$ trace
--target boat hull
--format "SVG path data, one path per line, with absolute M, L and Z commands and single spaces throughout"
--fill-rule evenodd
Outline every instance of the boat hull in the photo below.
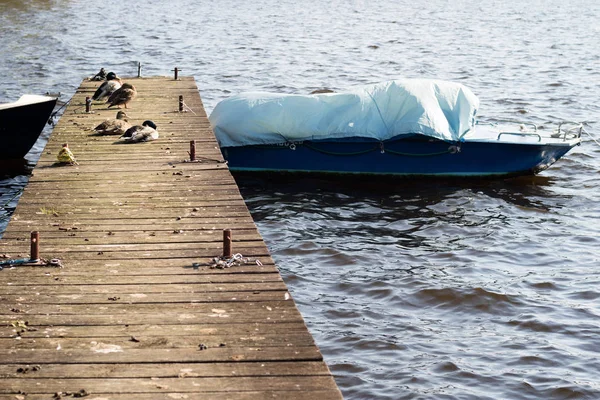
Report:
M 551 143 L 511 143 L 496 141 L 474 141 L 455 144 L 418 135 L 414 137 L 381 142 L 370 140 L 341 140 L 307 141 L 277 145 L 259 145 L 232 147 L 222 147 L 222 151 L 231 171 L 286 172 L 412 176 L 461 176 L 484 177 L 504 177 L 536 174 L 546 169 L 579 143 L 579 140 Z
M 4 108 L 0 109 L 0 142 L 2 145 L 2 150 L 0 153 L 0 159 L 19 159 L 24 157 L 34 145 L 46 124 L 57 102 L 57 98 L 49 98 L 47 100 L 30 104 L 19 105 L 17 104 L 13 107 Z

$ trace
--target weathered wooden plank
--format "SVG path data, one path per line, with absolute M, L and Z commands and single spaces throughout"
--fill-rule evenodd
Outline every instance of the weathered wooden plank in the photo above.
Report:
M 93 275 L 115 276 L 163 276 L 192 274 L 190 275 L 221 274 L 225 275 L 234 274 L 254 274 L 275 273 L 279 272 L 270 257 L 259 257 L 263 265 L 259 266 L 251 263 L 222 269 L 213 268 L 207 265 L 200 265 L 192 264 L 199 260 L 181 259 L 130 261 L 122 262 L 90 263 L 86 261 L 74 260 L 69 260 L 69 268 L 41 267 L 29 266 L 5 267 L 2 273 L 3 282 L 18 279 L 25 281 L 32 277 L 44 276 L 54 278 L 60 278 L 66 276 L 80 276 L 85 277 Z
M 212 400 L 245 400 L 268 399 L 301 400 L 339 400 L 343 398 L 338 390 L 327 389 L 327 390 L 295 391 L 252 391 L 230 392 L 219 393 L 215 392 L 211 392 L 207 394 L 203 394 L 201 398 L 208 398 L 207 395 Z M 90 400 L 163 400 L 186 399 L 198 398 L 192 394 L 179 392 L 166 391 L 162 393 L 134 393 L 118 394 L 120 393 L 100 394 L 96 393 Z M 55 397 L 56 393 L 32 394 L 27 395 L 17 393 L 8 395 L 0 394 L 0 400 L 47 400 L 50 398 Z
M 191 249 L 174 249 L 162 251 L 142 250 L 112 251 L 108 249 L 99 251 L 74 251 L 58 248 L 49 249 L 42 246 L 40 251 L 41 257 L 49 259 L 57 258 L 60 252 L 60 259 L 65 267 L 72 267 L 71 261 L 76 258 L 80 261 L 100 261 L 109 262 L 126 261 L 167 260 L 175 258 L 186 258 L 190 264 L 210 262 L 212 258 L 219 256 L 223 253 L 221 249 L 203 248 Z M 268 255 L 268 251 L 265 246 L 257 247 L 236 246 L 235 251 L 242 254 L 243 256 L 255 259 L 260 259 Z M 28 247 L 24 246 L 7 249 L 18 256 L 24 256 L 29 253 Z
M 51 293 L 57 296 L 59 295 L 101 293 L 123 294 L 175 293 L 204 294 L 214 292 L 240 292 L 249 291 L 253 292 L 264 291 L 283 291 L 288 290 L 283 281 L 252 282 L 242 283 L 207 283 L 169 284 L 153 283 L 151 281 L 142 286 L 134 284 L 132 285 L 128 284 L 114 285 L 107 284 L 101 285 L 92 284 L 88 285 L 54 285 L 50 284 L 29 286 L 25 285 L 9 284 L 2 289 L 2 295 L 14 295 L 23 294 L 23 289 L 37 293 Z
M 26 338 L 98 338 L 121 337 L 131 338 L 131 336 L 138 337 L 171 336 L 186 336 L 193 335 L 205 337 L 235 335 L 241 339 L 256 337 L 268 339 L 273 335 L 283 337 L 288 334 L 295 335 L 307 332 L 306 326 L 302 321 L 284 322 L 277 322 L 238 324 L 232 329 L 233 325 L 219 324 L 200 325 L 196 324 L 169 324 L 169 321 L 161 321 L 161 323 L 153 325 L 148 324 L 128 325 L 100 325 L 70 326 L 64 325 L 31 327 L 16 323 L 17 326 L 7 325 L 0 325 L 0 337 L 13 339 L 17 337 Z
M 8 324 L 23 321 L 27 322 L 32 329 L 37 329 L 44 326 L 55 326 L 59 325 L 68 326 L 124 325 L 136 325 L 168 323 L 173 324 L 199 324 L 232 325 L 232 330 L 236 329 L 236 324 L 294 322 L 302 321 L 301 314 L 294 312 L 268 312 L 267 310 L 242 313 L 222 313 L 218 312 L 208 313 L 197 313 L 182 307 L 178 312 L 169 312 L 169 316 L 152 313 L 137 314 L 133 313 L 126 316 L 119 316 L 103 314 L 84 314 L 78 315 L 70 314 L 37 315 L 9 314 L 0 314 L 0 321 Z M 162 310 L 163 306 L 155 305 L 154 310 Z M 215 310 L 222 311 L 222 309 L 215 308 Z
M 139 232 L 171 232 L 204 230 L 241 229 L 251 229 L 256 227 L 250 216 L 238 217 L 213 217 L 202 218 L 187 218 L 178 220 L 171 218 L 157 218 L 135 219 L 135 226 L 122 219 L 102 219 L 98 216 L 94 219 L 86 218 L 80 218 L 76 221 L 57 221 L 49 217 L 43 221 L 31 219 L 11 219 L 11 226 L 5 231 L 14 237 L 29 241 L 29 231 L 34 230 L 42 232 L 61 232 L 68 237 L 73 233 L 92 231 L 109 233 L 118 231 Z
M 153 245 L 161 246 L 165 248 L 173 247 L 212 248 L 221 243 L 216 237 L 202 237 L 198 238 L 189 231 L 183 231 L 176 234 L 172 233 L 159 232 L 162 235 L 147 233 L 138 234 L 140 233 L 120 232 L 81 232 L 79 236 L 73 235 L 63 240 L 59 237 L 54 237 L 44 236 L 44 244 L 46 248 L 53 248 L 61 246 L 74 246 L 79 250 L 103 250 L 102 247 L 111 248 L 131 249 L 131 246 L 145 246 Z M 238 245 L 257 247 L 262 246 L 262 241 L 260 237 L 254 234 L 251 234 L 232 242 Z M 7 240 L 0 240 L 0 246 L 6 251 L 12 246 L 12 242 Z M 124 238 L 133 239 L 131 243 L 121 244 Z M 21 248 L 22 244 L 16 247 Z
M 75 204 L 79 204 L 80 207 L 97 205 L 98 204 L 113 204 L 111 205 L 127 204 L 132 205 L 137 204 L 171 202 L 178 204 L 188 204 L 193 207 L 197 204 L 227 202 L 237 202 L 239 205 L 239 200 L 231 199 L 239 194 L 237 189 L 229 188 L 214 190 L 209 193 L 197 192 L 193 195 L 183 196 L 169 196 L 164 193 L 160 194 L 145 192 L 130 193 L 126 201 L 115 201 L 113 192 L 110 194 L 96 193 L 94 197 L 72 198 L 67 197 L 62 200 L 68 205 Z M 42 207 L 54 201 L 59 203 L 58 199 L 42 196 L 33 196 L 27 200 L 27 206 L 37 206 Z
M 158 214 L 165 218 L 171 218 L 176 220 L 180 220 L 184 218 L 201 218 L 204 216 L 211 216 L 215 214 L 223 214 L 229 216 L 246 216 L 247 210 L 245 205 L 233 205 L 225 203 L 215 203 L 211 204 L 205 203 L 197 203 L 193 205 L 181 205 L 177 204 L 161 205 L 151 205 L 147 203 L 114 205 L 100 205 L 84 207 L 76 205 L 48 203 L 41 207 L 37 205 L 27 207 L 22 207 L 22 212 L 27 212 L 33 215 L 47 216 L 56 220 L 64 219 L 68 217 L 73 220 L 88 216 L 106 216 L 110 219 L 118 219 L 120 217 L 132 215 L 137 219 L 152 218 Z
M 296 363 L 280 362 L 265 363 L 258 365 L 252 362 L 196 363 L 167 364 L 169 363 L 151 364 L 57 364 L 31 365 L 0 364 L 0 383 L 4 379 L 32 378 L 39 379 L 48 378 L 55 379 L 68 378 L 74 376 L 86 379 L 100 378 L 104 379 L 125 378 L 175 378 L 198 377 L 230 377 L 234 374 L 239 377 L 272 376 L 326 376 L 330 375 L 329 371 L 323 363 L 310 361 Z
M 85 243 L 92 245 L 100 244 L 104 245 L 121 244 L 126 237 L 132 244 L 139 243 L 203 243 L 207 244 L 222 243 L 222 231 L 212 230 L 197 230 L 178 231 L 176 235 L 171 231 L 158 231 L 152 232 L 136 231 L 118 232 L 96 231 L 82 231 L 78 237 L 77 233 L 70 236 L 64 237 L 64 233 L 56 230 L 45 232 L 42 237 L 45 244 L 55 244 L 59 243 L 70 245 Z M 246 228 L 233 230 L 232 243 L 253 242 L 262 241 L 262 238 L 255 229 Z M 4 249 L 15 241 L 27 241 L 27 238 L 20 237 L 16 237 L 11 232 L 11 236 L 5 235 L 0 241 L 0 247 Z
M 27 266 L 9 267 L 4 269 L 3 274 L 10 273 L 21 274 L 25 277 L 31 274 L 46 274 L 54 276 L 63 275 L 80 275 L 105 273 L 112 276 L 120 274 L 126 275 L 142 275 L 155 274 L 153 275 L 180 273 L 211 274 L 215 273 L 232 274 L 251 274 L 277 271 L 273 266 L 273 260 L 268 256 L 257 256 L 253 257 L 262 262 L 263 266 L 251 264 L 244 264 L 224 269 L 216 269 L 209 266 L 212 256 L 201 258 L 192 257 L 188 258 L 150 259 L 139 260 L 133 259 L 97 260 L 81 260 L 76 258 L 62 259 L 65 268 Z M 28 255 L 28 252 L 20 254 L 13 254 L 18 257 Z
M 151 207 L 141 206 L 135 207 L 119 206 L 112 209 L 72 209 L 58 208 L 49 210 L 50 215 L 43 211 L 39 211 L 38 207 L 31 209 L 23 208 L 33 214 L 40 212 L 40 219 L 52 220 L 60 222 L 68 219 L 76 222 L 80 220 L 88 219 L 94 216 L 98 219 L 105 215 L 109 220 L 126 218 L 135 220 L 140 219 L 149 219 L 159 215 L 163 218 L 170 219 L 178 221 L 184 218 L 202 218 L 203 215 L 215 216 L 222 215 L 229 217 L 243 217 L 248 214 L 244 204 L 237 206 L 216 206 L 210 207 L 206 206 L 199 208 L 196 212 L 190 207 Z
M 242 336 L 237 334 L 213 335 L 189 334 L 189 336 L 178 335 L 174 336 L 144 335 L 116 336 L 104 337 L 97 334 L 90 342 L 90 338 L 70 338 L 66 337 L 42 338 L 31 338 L 26 335 L 19 336 L 15 338 L 0 338 L 0 346 L 5 349 L 21 350 L 29 350 L 33 348 L 43 350 L 55 350 L 59 348 L 63 350 L 88 350 L 95 347 L 97 343 L 110 343 L 118 345 L 124 351 L 132 349 L 168 348 L 173 349 L 189 349 L 193 351 L 198 351 L 200 347 L 213 348 L 227 347 L 231 348 L 250 347 L 301 347 L 314 346 L 314 342 L 309 333 L 305 331 L 297 334 L 275 335 L 271 334 L 263 336 L 255 335 Z
M 106 291 L 107 299 L 114 299 L 113 304 L 72 304 L 66 305 L 42 304 L 30 305 L 20 304 L 3 306 L 0 310 L 0 323 L 5 325 L 14 327 L 15 321 L 27 321 L 29 327 L 34 328 L 40 325 L 75 325 L 79 322 L 86 325 L 137 324 L 179 323 L 231 323 L 277 321 L 300 321 L 301 317 L 292 301 L 284 301 L 284 292 L 281 292 L 281 301 L 218 302 L 195 302 L 193 298 L 204 299 L 210 298 L 210 294 L 195 293 L 191 292 L 189 300 L 181 303 L 147 304 L 148 303 L 134 304 L 129 302 L 129 298 L 143 297 L 146 293 L 125 293 Z M 61 296 L 77 296 L 77 294 L 61 294 Z M 158 306 L 161 311 L 160 316 L 156 311 Z M 19 306 L 19 312 L 12 311 Z
M 34 220 L 32 215 L 26 219 L 19 217 L 15 219 L 10 219 L 16 224 L 33 224 L 53 226 L 59 231 L 62 226 L 97 225 L 113 226 L 126 225 L 130 225 L 129 230 L 140 230 L 137 225 L 142 225 L 146 229 L 145 225 L 154 226 L 154 229 L 161 230 L 161 226 L 165 224 L 169 224 L 167 228 L 162 229 L 170 229 L 170 227 L 177 223 L 181 225 L 194 223 L 201 224 L 200 227 L 214 229 L 218 229 L 217 224 L 227 224 L 232 229 L 237 229 L 236 224 L 249 224 L 254 221 L 248 214 L 240 213 L 223 213 L 222 215 L 198 216 L 177 217 L 156 215 L 150 216 L 135 216 L 127 218 L 116 218 L 110 215 L 103 219 L 102 216 L 94 215 L 83 215 L 78 217 L 76 221 L 50 215 L 36 215 Z M 133 220 L 135 225 L 128 223 L 127 220 Z M 192 229 L 195 227 L 191 225 L 187 229 Z
M 116 393 L 163 393 L 167 391 L 182 393 L 208 393 L 238 391 L 263 391 L 267 390 L 288 391 L 310 391 L 327 389 L 332 383 L 332 378 L 325 376 L 255 376 L 251 377 L 220 378 L 204 377 L 200 379 L 195 377 L 173 378 L 158 378 L 154 377 L 134 379 L 121 378 L 103 379 L 56 379 L 34 378 L 34 385 L 22 379 L 5 380 L 0 387 L 0 393 L 17 393 L 26 383 L 30 388 L 27 394 L 38 394 L 64 392 L 78 392 L 83 389 L 88 393 L 92 393 L 96 395 Z
M 49 189 L 61 191 L 68 191 L 79 190 L 83 192 L 87 190 L 94 192 L 129 189 L 130 187 L 134 189 L 160 188 L 165 189 L 168 193 L 168 188 L 172 186 L 184 192 L 202 192 L 210 188 L 221 187 L 232 188 L 235 184 L 232 180 L 215 176 L 211 176 L 211 172 L 216 172 L 219 170 L 202 170 L 186 175 L 178 175 L 173 178 L 172 173 L 168 181 L 158 179 L 163 175 L 168 176 L 167 171 L 158 172 L 147 174 L 147 180 L 136 179 L 130 182 L 126 182 L 120 179 L 108 180 L 94 179 L 95 186 L 89 186 L 90 181 L 79 179 L 76 175 L 68 182 L 64 182 L 60 179 L 50 180 L 30 181 L 29 184 L 34 192 L 40 189 Z
M 100 274 L 96 273 L 89 273 L 85 275 L 68 273 L 62 274 L 29 274 L 26 280 L 23 279 L 24 275 L 7 275 L 0 280 L 0 285 L 33 287 L 49 285 L 78 286 L 91 285 L 95 286 L 108 285 L 133 285 L 157 284 L 161 285 L 180 284 L 206 284 L 270 282 L 282 282 L 281 276 L 274 269 L 267 272 L 263 271 L 252 274 L 234 274 L 216 273 L 216 268 L 204 274 L 187 273 L 157 274 L 159 275 L 147 274 L 130 275 L 109 273 Z M 5 298 L 1 293 L 0 298 Z M 64 269 L 56 269 L 57 272 Z
M 223 214 L 230 216 L 243 216 L 247 215 L 247 207 L 242 203 L 235 204 L 226 202 L 199 202 L 190 205 L 170 204 L 156 204 L 152 205 L 148 202 L 142 202 L 135 204 L 122 203 L 110 204 L 103 202 L 97 202 L 93 205 L 81 206 L 70 204 L 53 205 L 57 203 L 50 201 L 44 204 L 25 205 L 21 207 L 23 212 L 29 213 L 42 216 L 51 216 L 56 218 L 67 215 L 73 215 L 74 217 L 80 217 L 76 214 L 99 214 L 100 212 L 109 217 L 116 218 L 125 214 L 129 214 L 128 217 L 133 218 L 151 218 L 154 216 L 163 214 L 167 217 L 173 217 L 173 212 L 179 212 L 174 217 L 180 217 L 182 212 L 187 212 L 191 217 L 195 216 L 202 217 L 204 213 L 209 216 Z
M 233 398 L 228 392 L 259 392 L 272 391 L 283 398 L 296 398 L 295 393 L 320 393 L 332 385 L 332 378 L 320 376 L 302 377 L 242 377 L 234 379 L 228 378 L 167 378 L 163 379 L 151 378 L 133 380 L 129 379 L 92 380 L 78 379 L 59 379 L 55 380 L 43 379 L 36 380 L 37 388 L 31 390 L 28 394 L 57 394 L 58 398 L 62 398 L 61 393 L 69 393 L 69 397 L 74 393 L 92 394 L 97 398 L 107 399 L 103 396 L 115 394 L 139 395 L 159 395 L 172 392 L 166 398 L 187 398 L 186 393 L 195 393 L 212 398 L 217 393 L 227 394 L 225 398 Z M 16 393 L 24 382 L 20 379 L 14 382 L 10 382 L 5 392 Z
M 159 183 L 163 185 L 168 185 L 179 182 L 188 182 L 192 177 L 194 180 L 209 179 L 213 182 L 223 181 L 227 181 L 231 180 L 228 170 L 224 164 L 215 165 L 213 169 L 208 170 L 200 168 L 203 164 L 182 163 L 175 168 L 171 165 L 165 163 L 162 168 L 144 170 L 143 183 Z M 60 186 L 70 188 L 72 183 L 76 183 L 83 184 L 96 181 L 106 182 L 114 185 L 123 184 L 129 185 L 140 180 L 141 175 L 140 171 L 128 171 L 118 174 L 108 175 L 109 180 L 105 175 L 91 172 L 85 173 L 79 170 L 78 166 L 56 168 L 52 173 L 40 174 L 39 179 L 37 173 L 34 172 L 35 181 L 30 182 L 34 188 L 46 184 L 60 184 Z M 111 176 L 116 179 L 115 183 L 110 181 Z M 181 171 L 183 175 L 176 173 Z
M 212 312 L 201 312 L 192 308 L 195 304 L 183 306 L 179 307 L 170 304 L 164 305 L 154 305 L 154 310 L 165 308 L 165 312 L 160 315 L 148 311 L 150 307 L 145 307 L 142 313 L 134 313 L 136 305 L 110 308 L 124 314 L 118 316 L 100 313 L 103 310 L 96 310 L 106 305 L 90 305 L 77 307 L 77 305 L 70 307 L 67 313 L 60 314 L 58 307 L 46 306 L 44 307 L 54 313 L 42 314 L 0 314 L 2 321 L 18 325 L 22 323 L 27 323 L 30 329 L 39 329 L 44 326 L 61 324 L 65 326 L 130 325 L 155 324 L 165 323 L 174 324 L 183 324 L 226 325 L 230 327 L 231 331 L 235 331 L 239 324 L 260 323 L 285 323 L 302 321 L 301 315 L 293 310 L 279 309 L 270 311 L 255 309 L 245 312 L 230 312 L 226 310 L 214 308 Z M 81 310 L 82 314 L 70 313 L 75 309 Z M 246 302 L 246 304 L 264 304 L 264 302 Z M 232 304 L 244 304 L 242 303 L 228 303 Z M 86 310 L 89 313 L 83 314 Z
M 250 301 L 255 302 L 270 302 L 288 298 L 289 293 L 283 290 L 281 291 L 224 292 L 211 293 L 210 297 L 201 297 L 191 300 L 189 294 L 185 293 L 179 294 L 158 294 L 152 293 L 148 294 L 144 293 L 145 297 L 135 296 L 122 297 L 118 296 L 102 294 L 66 295 L 52 295 L 41 293 L 18 295 L 8 295 L 4 294 L 0 296 L 0 300 L 4 303 L 3 309 L 26 316 L 30 309 L 37 309 L 38 305 L 43 304 L 65 305 L 88 304 L 100 305 L 113 303 L 115 298 L 124 299 L 130 304 L 152 304 L 155 309 L 156 304 L 181 303 L 246 302 Z
M 170 172 L 209 172 L 215 170 L 227 169 L 227 165 L 215 154 L 205 151 L 196 144 L 196 162 L 189 162 L 189 144 L 181 144 L 177 150 L 171 149 L 165 154 L 148 153 L 144 152 L 136 153 L 136 159 L 132 160 L 127 159 L 123 160 L 123 156 L 128 156 L 128 152 L 113 151 L 109 152 L 86 152 L 75 155 L 80 165 L 76 167 L 68 166 L 58 166 L 54 160 L 48 160 L 37 164 L 41 172 L 36 172 L 36 176 L 43 177 L 50 177 L 59 168 L 66 173 L 74 170 L 78 171 L 79 177 L 86 174 L 91 176 L 94 170 L 102 168 L 110 174 L 116 174 L 120 172 L 130 172 L 139 167 L 141 161 L 154 163 L 149 166 L 150 171 L 161 173 L 169 170 L 166 168 L 171 168 Z M 154 166 L 160 161 L 164 166 L 158 167 Z M 189 167 L 193 165 L 193 170 Z
M 257 335 L 245 336 L 228 334 L 224 335 L 203 335 L 194 333 L 187 336 L 177 335 L 173 336 L 145 335 L 134 335 L 118 337 L 114 336 L 104 337 L 96 334 L 91 342 L 89 338 L 70 338 L 66 337 L 42 338 L 38 337 L 34 338 L 24 335 L 13 338 L 0 338 L 0 346 L 5 349 L 21 349 L 28 350 L 32 348 L 46 350 L 55 350 L 59 347 L 64 350 L 88 350 L 96 345 L 90 343 L 110 343 L 118 345 L 124 351 L 135 349 L 163 348 L 180 349 L 186 348 L 197 352 L 202 344 L 205 348 L 214 348 L 227 347 L 231 348 L 256 347 L 300 347 L 315 346 L 311 335 L 306 331 L 297 334 L 275 335 L 271 334 L 262 336 Z
M 146 243 L 148 242 L 120 244 L 116 243 L 92 244 L 84 239 L 78 243 L 73 243 L 72 239 L 68 243 L 55 241 L 44 243 L 44 251 L 51 252 L 69 253 L 74 252 L 82 254 L 88 253 L 107 252 L 125 252 L 132 254 L 135 252 L 152 252 L 157 253 L 163 251 L 181 251 L 181 254 L 189 250 L 190 251 L 196 250 L 201 251 L 215 248 L 214 242 L 191 242 L 171 241 L 166 243 L 162 242 Z M 267 249 L 263 242 L 259 240 L 251 241 L 238 242 L 237 247 L 247 251 L 257 251 Z M 11 245 L 7 244 L 2 247 L 8 252 L 14 250 Z M 22 245 L 18 245 L 14 249 L 22 248 Z
M 107 213 L 111 210 L 117 207 L 131 207 L 143 205 L 154 208 L 172 208 L 193 207 L 197 208 L 206 207 L 221 207 L 225 206 L 236 207 L 240 206 L 239 199 L 230 194 L 226 197 L 197 199 L 183 198 L 182 199 L 163 197 L 152 195 L 139 196 L 133 199 L 129 198 L 125 201 L 115 201 L 114 197 L 106 198 L 99 197 L 83 199 L 66 198 L 61 200 L 48 197 L 28 199 L 24 207 L 31 207 L 34 212 L 44 212 L 43 208 L 50 204 L 57 204 L 54 206 L 67 209 L 71 208 L 80 209 L 89 207 L 108 208 Z
M 53 287 L 59 285 L 66 286 L 81 285 L 79 286 L 91 285 L 95 286 L 110 285 L 140 285 L 151 284 L 170 285 L 175 284 L 179 285 L 186 284 L 221 284 L 278 282 L 282 282 L 281 276 L 273 269 L 270 273 L 242 274 L 223 274 L 209 273 L 201 275 L 195 274 L 169 274 L 153 275 L 149 274 L 136 276 L 117 274 L 109 274 L 105 273 L 100 275 L 91 273 L 84 275 L 53 275 L 37 274 L 37 276 L 28 276 L 27 280 L 22 279 L 22 275 L 4 275 L 0 281 L 0 285 L 23 286 L 25 291 L 27 287 L 50 285 Z M 7 299 L 5 293 L 0 293 L 0 299 Z M 27 292 L 21 294 L 27 296 Z M 39 297 L 36 301 L 40 301 Z
M 139 150 L 140 157 L 150 155 L 165 159 L 174 158 L 179 161 L 183 161 L 188 159 L 189 141 L 175 136 L 185 134 L 185 129 L 170 131 L 165 137 L 165 132 L 160 132 L 163 136 L 161 142 L 146 143 L 138 144 L 123 142 L 118 135 L 108 135 L 100 136 L 94 133 L 89 133 L 91 127 L 82 132 L 71 132 L 67 131 L 63 132 L 62 136 L 79 135 L 81 139 L 74 139 L 69 142 L 69 147 L 73 146 L 73 151 L 78 151 L 81 156 L 91 155 L 104 154 L 110 157 L 120 153 L 130 153 L 129 146 L 136 146 Z M 198 136 L 196 143 L 196 148 L 199 152 L 198 155 L 205 155 L 223 162 L 223 159 L 212 141 Z M 60 144 L 56 143 L 45 149 L 47 154 L 56 154 L 60 149 Z M 105 161 L 104 157 L 94 159 L 99 162 Z M 155 120 L 157 125 L 162 122 L 159 120 Z M 70 169 L 78 169 L 83 167 L 74 167 Z M 131 161 L 124 158 L 124 162 Z M 66 167 L 62 170 L 69 170 Z M 91 161 L 94 158 L 89 157 Z
M 42 194 L 42 190 L 54 190 L 59 192 L 64 192 L 67 197 L 76 189 L 78 194 L 88 194 L 100 197 L 105 196 L 114 197 L 115 192 L 119 191 L 125 193 L 134 193 L 138 192 L 147 193 L 152 192 L 159 187 L 155 185 L 151 188 L 138 180 L 128 183 L 118 180 L 108 183 L 105 181 L 97 180 L 94 186 L 86 185 L 84 180 L 77 185 L 73 182 L 68 186 L 62 185 L 57 181 L 49 183 L 41 181 L 30 180 L 27 187 L 32 189 L 24 191 L 23 196 L 32 196 L 37 197 Z M 161 186 L 162 192 L 167 195 L 173 192 L 180 196 L 182 194 L 197 195 L 205 193 L 209 193 L 216 190 L 235 189 L 235 182 L 231 180 L 219 179 L 202 180 L 197 179 L 193 182 L 193 186 L 189 186 L 189 179 L 185 180 L 181 180 L 165 183 Z M 179 190 L 168 190 L 173 187 Z M 46 193 L 46 195 L 51 195 L 51 193 Z
M 71 364 L 104 363 L 171 363 L 212 362 L 250 361 L 254 362 L 303 361 L 322 361 L 322 357 L 319 351 L 314 346 L 298 347 L 243 347 L 237 348 L 219 347 L 200 350 L 162 348 L 140 349 L 131 349 L 123 350 L 120 344 L 95 342 L 92 341 L 88 350 L 58 348 L 50 350 L 41 349 L 13 350 L 0 349 L 0 359 L 5 360 L 5 364 L 33 364 L 58 363 Z

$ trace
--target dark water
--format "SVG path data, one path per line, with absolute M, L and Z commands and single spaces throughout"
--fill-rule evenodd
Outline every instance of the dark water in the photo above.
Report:
M 599 145 L 585 135 L 583 144 L 538 177 L 498 181 L 383 181 L 358 186 L 318 180 L 241 180 L 242 190 L 260 230 L 346 399 L 600 399 L 600 279 L 598 273 L 600 236 Z M 150 0 L 133 12 L 129 4 L 113 0 L 101 4 L 79 1 L 0 1 L 0 101 L 14 100 L 22 93 L 63 92 L 67 101 L 84 76 L 93 75 L 101 66 L 125 76 L 135 75 L 140 61 L 143 75 L 170 75 L 175 65 L 196 78 L 208 112 L 220 99 L 247 89 L 304 94 L 318 88 L 341 90 L 359 84 L 404 77 L 421 77 L 457 80 L 467 85 L 481 98 L 481 118 L 511 118 L 539 124 L 560 120 L 585 121 L 588 132 L 599 138 L 600 90 L 600 3 L 591 0 L 561 1 L 358 1 L 274 0 L 199 2 Z M 0 181 L 0 203 L 8 213 L 26 177 L 17 175 Z M 42 152 L 42 141 L 34 151 Z

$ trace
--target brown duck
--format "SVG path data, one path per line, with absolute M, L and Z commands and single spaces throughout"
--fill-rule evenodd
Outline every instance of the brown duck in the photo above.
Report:
M 127 121 L 128 115 L 123 111 L 118 111 L 115 119 L 108 119 L 103 122 L 94 128 L 95 133 L 99 135 L 123 135 L 132 125 Z
M 123 83 L 121 87 L 114 92 L 109 98 L 107 102 L 109 108 L 113 106 L 116 106 L 120 108 L 121 105 L 124 105 L 128 109 L 127 104 L 137 96 L 137 92 L 134 86 L 128 83 Z

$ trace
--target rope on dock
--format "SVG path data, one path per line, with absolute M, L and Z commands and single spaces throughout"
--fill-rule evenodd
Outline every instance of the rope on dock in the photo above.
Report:
M 2 261 L 0 261 L 0 272 L 4 267 L 13 266 L 48 266 L 62 268 L 63 266 L 61 260 L 56 258 L 48 260 L 45 259 L 33 260 L 29 258 L 23 258 L 19 259 L 13 259 Z
M 244 265 L 250 263 L 256 264 L 258 267 L 263 265 L 261 261 L 257 259 L 253 259 L 245 257 L 240 253 L 236 253 L 229 258 L 225 257 L 214 257 L 211 262 L 202 264 L 198 263 L 194 263 L 192 267 L 199 267 L 200 265 L 209 266 L 210 269 L 224 269 L 229 268 L 235 266 L 239 266 Z
M 259 260 L 255 259 L 246 258 L 240 253 L 236 253 L 230 258 L 217 257 L 213 258 L 212 262 L 214 262 L 210 266 L 211 269 L 222 269 L 229 268 L 233 266 L 240 266 L 249 263 L 254 263 L 259 266 L 262 266 L 262 264 Z
M 184 102 L 182 102 L 182 104 L 185 110 L 188 111 L 192 112 L 194 115 L 198 115 Z

